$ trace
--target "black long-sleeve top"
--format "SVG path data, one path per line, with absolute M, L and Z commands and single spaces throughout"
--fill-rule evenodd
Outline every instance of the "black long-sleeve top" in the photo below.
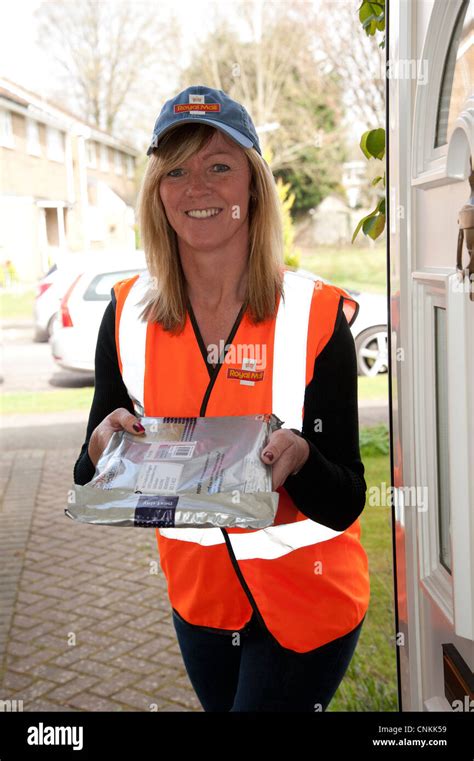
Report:
M 364 466 L 360 458 L 357 393 L 357 363 L 354 339 L 342 309 L 343 301 L 341 296 L 334 331 L 331 338 L 315 360 L 313 376 L 305 391 L 303 425 L 301 434 L 308 442 L 311 451 L 306 462 L 296 475 L 289 475 L 283 485 L 300 511 L 308 517 L 337 531 L 343 531 L 353 523 L 365 507 L 366 489 Z M 115 292 L 111 289 L 112 299 L 105 310 L 98 334 L 95 357 L 95 389 L 87 427 L 86 438 L 74 467 L 74 483 L 83 485 L 91 480 L 96 471 L 88 453 L 88 444 L 93 430 L 115 409 L 123 407 L 135 414 L 133 404 L 128 394 L 119 369 L 115 340 Z M 202 350 L 204 346 L 192 309 L 188 303 L 192 323 Z M 242 315 L 242 309 L 230 334 L 235 333 Z M 216 370 L 209 366 L 210 376 Z

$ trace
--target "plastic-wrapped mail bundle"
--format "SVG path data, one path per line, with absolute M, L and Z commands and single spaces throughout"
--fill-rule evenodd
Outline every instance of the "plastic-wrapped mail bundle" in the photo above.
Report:
M 283 424 L 274 414 L 257 415 L 189 418 L 149 417 L 140 418 L 146 434 L 135 436 L 123 430 L 114 433 L 97 464 L 94 478 L 86 485 L 73 485 L 65 514 L 80 522 L 119 526 L 158 527 L 236 527 L 252 529 L 268 527 L 273 524 L 278 505 L 279 493 L 272 491 L 272 468 L 261 461 L 260 456 L 272 432 Z

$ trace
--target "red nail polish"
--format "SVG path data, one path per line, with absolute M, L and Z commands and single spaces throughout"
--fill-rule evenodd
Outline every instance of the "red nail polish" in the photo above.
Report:
M 270 462 L 274 460 L 273 459 L 274 456 L 272 452 L 265 452 L 264 455 L 266 458 L 270 460 Z
M 141 432 L 145 431 L 145 429 L 142 424 L 138 423 L 134 424 L 133 423 L 133 427 L 137 432 Z

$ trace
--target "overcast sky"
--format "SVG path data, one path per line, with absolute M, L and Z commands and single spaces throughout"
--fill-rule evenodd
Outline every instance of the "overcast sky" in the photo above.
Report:
M 2 0 L 1 7 L 2 24 L 0 26 L 0 74 L 26 87 L 41 92 L 42 85 L 48 78 L 48 62 L 40 47 L 35 44 L 35 24 L 32 12 L 41 4 L 39 0 Z M 168 7 L 173 9 L 181 23 L 182 33 L 186 48 L 186 40 L 190 43 L 207 33 L 208 21 L 206 10 L 208 3 L 204 0 L 156 0 L 157 7 L 161 9 Z M 220 5 L 230 4 L 232 0 L 220 0 Z M 319 4 L 319 0 L 309 0 L 316 8 Z M 64 0 L 66 5 L 76 0 Z
M 54 62 L 49 61 L 39 45 L 35 41 L 35 23 L 32 12 L 41 4 L 40 0 L 2 0 L 1 9 L 2 24 L 0 24 L 0 75 L 9 79 L 48 98 L 52 92 L 47 83 L 54 79 Z M 177 70 L 188 62 L 188 55 L 193 44 L 201 37 L 205 37 L 208 31 L 209 17 L 206 11 L 209 3 L 205 0 L 156 0 L 158 9 L 171 8 L 181 23 L 183 42 L 184 60 L 178 61 Z M 163 85 L 164 98 L 175 92 L 175 83 L 170 81 L 169 75 Z M 356 0 L 340 0 L 342 5 L 353 4 L 356 9 L 360 3 Z M 354 130 L 354 135 L 360 134 L 360 125 L 353 124 L 348 128 Z M 308 0 L 317 8 L 321 0 Z M 231 0 L 220 0 L 220 5 L 231 4 Z M 64 0 L 65 4 L 75 2 L 75 0 Z
M 3 0 L 1 8 L 2 22 L 0 29 L 0 74 L 25 87 L 41 93 L 42 86 L 48 79 L 50 65 L 40 46 L 35 45 L 35 23 L 32 12 L 41 4 L 39 0 Z M 167 6 L 173 8 L 178 18 L 182 19 L 182 33 L 186 40 L 206 32 L 206 0 L 158 0 L 157 5 L 161 8 Z M 75 0 L 65 0 L 65 4 L 72 2 Z

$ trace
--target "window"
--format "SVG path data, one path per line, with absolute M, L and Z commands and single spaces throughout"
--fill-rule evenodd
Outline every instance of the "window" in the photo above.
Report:
M 462 107 L 472 88 L 472 72 L 474 68 L 474 5 L 469 6 L 469 0 L 465 0 L 461 6 L 453 33 L 445 63 L 439 99 L 435 139 L 435 147 L 445 145 L 448 141 L 454 126 L 455 121 Z
M 122 160 L 122 153 L 118 151 L 115 151 L 114 156 L 115 173 L 118 175 L 122 175 L 123 171 Z
M 52 160 L 60 162 L 64 161 L 64 133 L 57 129 L 49 126 L 47 126 L 47 157 Z
M 102 144 L 100 146 L 100 170 L 104 172 L 109 172 L 108 146 Z
M 4 147 L 13 148 L 14 146 L 14 142 L 12 122 L 12 116 L 11 112 L 4 109 L 0 109 L 0 145 Z
M 39 137 L 39 123 L 32 119 L 26 119 L 27 129 L 27 150 L 29 154 L 37 156 L 41 156 L 41 149 Z
M 438 498 L 439 561 L 450 574 L 452 568 L 450 528 L 450 514 L 449 461 L 447 404 L 448 394 L 447 384 L 448 380 L 448 371 L 446 359 L 447 354 L 446 315 L 446 309 L 435 305 L 435 317 L 434 326 L 436 375 L 435 379 L 436 413 L 436 429 Z
M 111 297 L 111 289 L 116 282 L 123 279 L 132 277 L 137 274 L 146 271 L 142 268 L 100 274 L 95 276 L 87 288 L 83 296 L 84 301 L 110 301 Z
M 134 159 L 131 155 L 127 155 L 126 159 L 127 173 L 127 177 L 130 179 L 134 179 L 134 172 L 135 168 L 134 163 Z
M 96 158 L 96 143 L 92 141 L 88 140 L 86 144 L 87 148 L 87 161 L 88 167 L 92 168 L 96 168 L 97 163 Z

